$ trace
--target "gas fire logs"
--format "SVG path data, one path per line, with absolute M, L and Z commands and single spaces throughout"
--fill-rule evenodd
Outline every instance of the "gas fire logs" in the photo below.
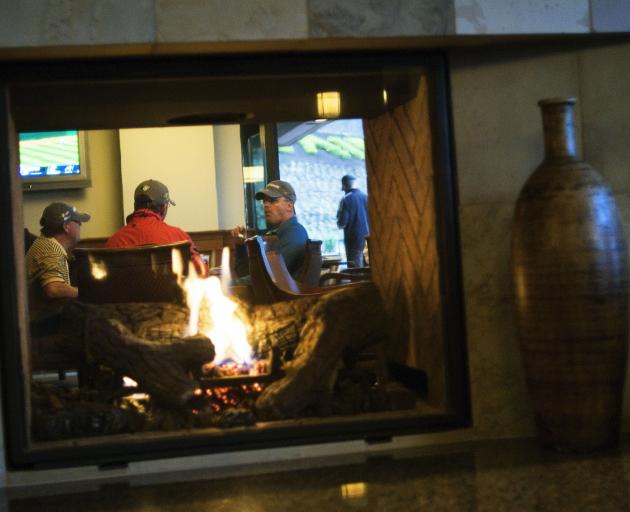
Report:
M 245 323 L 249 342 L 258 358 L 267 358 L 274 353 L 274 364 L 258 380 L 258 389 L 262 390 L 250 407 L 252 413 L 259 421 L 297 417 L 305 411 L 329 410 L 340 369 L 351 370 L 357 361 L 379 353 L 387 338 L 387 326 L 379 293 L 371 282 L 364 285 L 336 291 L 317 297 L 304 297 L 296 300 L 266 305 L 239 304 L 239 316 Z M 216 357 L 212 339 L 200 335 L 185 337 L 189 312 L 185 306 L 167 303 L 137 303 L 92 305 L 75 302 L 66 309 L 62 344 L 69 353 L 83 352 L 84 356 L 83 367 L 98 365 L 109 368 L 116 375 L 129 377 L 138 383 L 138 389 L 149 395 L 154 406 L 177 409 L 194 407 L 195 400 L 204 395 L 204 382 L 210 396 L 212 388 L 221 388 L 220 371 L 209 379 L 202 370 Z M 256 382 L 256 375 L 241 377 L 237 375 L 225 379 L 226 388 L 238 381 L 239 385 Z M 377 357 L 373 360 L 374 371 L 385 385 L 384 360 Z M 200 333 L 204 323 L 210 322 L 208 311 L 202 309 L 200 316 Z

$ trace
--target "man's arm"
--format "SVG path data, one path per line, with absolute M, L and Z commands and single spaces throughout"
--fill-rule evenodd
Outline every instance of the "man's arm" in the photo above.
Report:
M 54 281 L 50 282 L 43 286 L 43 290 L 46 297 L 51 299 L 60 298 L 78 298 L 78 288 L 69 285 L 62 281 Z
M 68 270 L 66 256 L 56 253 L 49 253 L 40 259 L 33 270 L 38 273 L 37 281 L 41 287 L 44 296 L 50 299 L 65 298 L 76 298 L 78 295 L 78 288 L 71 286 L 68 276 Z
M 191 237 L 188 233 L 184 231 L 179 228 L 176 228 L 184 239 L 190 243 L 190 253 L 191 261 L 198 275 L 202 277 L 207 277 L 209 274 L 209 269 L 207 264 L 206 264 L 197 248 L 195 246 L 193 241 Z
M 194 245 L 191 244 L 190 250 L 191 252 L 191 260 L 196 271 L 199 276 L 203 277 L 207 277 L 209 274 L 209 270 L 207 265 L 201 256 L 201 255 Z
M 344 229 L 348 222 L 348 211 L 345 205 L 344 199 L 342 199 L 339 204 L 336 219 L 337 217 L 337 225 L 339 229 Z

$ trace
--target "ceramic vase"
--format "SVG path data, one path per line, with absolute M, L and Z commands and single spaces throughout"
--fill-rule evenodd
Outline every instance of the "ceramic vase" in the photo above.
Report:
M 573 118 L 574 98 L 541 99 L 545 152 L 544 159 L 529 178 L 521 191 L 516 205 L 511 244 L 511 267 L 515 297 L 517 334 L 528 388 L 534 407 L 539 438 L 544 446 L 564 451 L 588 451 L 614 445 L 619 437 L 627 348 L 627 286 L 627 252 L 622 227 L 613 195 L 598 172 L 577 157 Z

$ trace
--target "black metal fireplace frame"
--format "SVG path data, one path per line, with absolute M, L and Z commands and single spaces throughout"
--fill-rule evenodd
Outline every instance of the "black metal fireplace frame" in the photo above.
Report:
M 367 52 L 257 55 L 201 56 L 146 58 L 0 62 L 0 89 L 2 93 L 0 113 L 0 248 L 2 401 L 7 464 L 10 469 L 25 469 L 93 464 L 114 464 L 145 459 L 362 439 L 381 440 L 397 436 L 465 427 L 471 422 L 463 301 L 462 296 L 455 171 L 452 142 L 450 98 L 446 58 L 441 52 Z M 10 147 L 16 145 L 16 129 L 11 118 L 11 93 L 13 85 L 26 83 L 45 84 L 88 82 L 103 84 L 118 80 L 175 80 L 185 77 L 256 75 L 308 72 L 314 70 L 356 72 L 381 65 L 422 66 L 429 70 L 436 171 L 436 208 L 439 213 L 437 232 L 439 249 L 444 269 L 441 276 L 447 393 L 451 407 L 447 413 L 422 417 L 404 416 L 391 419 L 333 421 L 297 427 L 289 425 L 260 430 L 239 429 L 223 436 L 209 436 L 207 432 L 162 435 L 133 439 L 129 436 L 120 436 L 113 442 L 88 442 L 75 446 L 66 442 L 34 448 L 30 446 L 24 407 L 25 399 L 20 334 L 28 327 L 20 323 L 16 301 L 19 288 L 14 236 L 20 236 L 22 227 L 13 225 L 14 199 L 12 195 L 10 174 L 17 166 L 6 157 Z M 99 128 L 93 125 L 78 128 Z

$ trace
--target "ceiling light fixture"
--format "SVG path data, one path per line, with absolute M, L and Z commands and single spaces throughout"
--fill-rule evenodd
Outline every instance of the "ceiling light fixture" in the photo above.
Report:
M 317 109 L 318 117 L 327 119 L 339 117 L 341 112 L 341 97 L 340 92 L 336 91 L 317 92 Z

